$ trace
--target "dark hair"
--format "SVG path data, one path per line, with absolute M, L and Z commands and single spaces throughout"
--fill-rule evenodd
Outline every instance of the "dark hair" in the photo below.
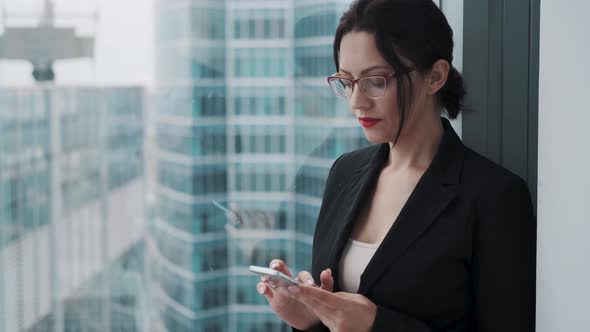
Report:
M 339 71 L 339 52 L 341 40 L 345 34 L 354 31 L 373 33 L 377 48 L 381 54 L 397 73 L 397 91 L 400 123 L 394 143 L 398 140 L 406 118 L 408 101 L 412 101 L 413 91 L 409 68 L 402 63 L 401 56 L 411 61 L 416 69 L 422 73 L 430 70 L 435 62 L 440 59 L 446 60 L 451 66 L 446 83 L 437 93 L 437 101 L 449 118 L 455 119 L 462 110 L 465 91 L 461 74 L 452 66 L 453 54 L 453 33 L 443 13 L 431 0 L 356 0 L 342 16 L 335 35 L 333 54 L 336 67 Z M 404 80 L 410 84 L 405 85 Z

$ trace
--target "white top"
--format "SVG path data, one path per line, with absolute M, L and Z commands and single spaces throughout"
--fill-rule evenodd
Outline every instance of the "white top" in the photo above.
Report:
M 369 244 L 349 239 L 343 251 L 339 266 L 339 285 L 341 289 L 346 292 L 355 293 L 357 292 L 360 284 L 360 277 L 379 246 L 379 244 Z

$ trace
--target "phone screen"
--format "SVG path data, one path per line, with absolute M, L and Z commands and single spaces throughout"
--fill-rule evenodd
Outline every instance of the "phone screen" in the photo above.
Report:
M 278 271 L 268 268 L 256 266 L 250 266 L 250 271 L 259 275 L 263 277 L 268 277 L 274 284 L 278 286 L 282 286 L 286 287 L 294 285 L 298 285 L 301 283 L 295 279 L 284 274 Z

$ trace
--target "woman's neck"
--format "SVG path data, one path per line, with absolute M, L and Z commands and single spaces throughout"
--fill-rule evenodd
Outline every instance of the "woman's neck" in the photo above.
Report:
M 385 168 L 387 172 L 398 173 L 410 169 L 425 171 L 432 161 L 437 152 L 444 133 L 444 128 L 442 123 L 438 114 L 432 112 L 433 115 L 428 115 L 414 122 L 416 125 L 412 128 L 404 128 L 397 142 L 394 147 L 392 142 L 389 142 L 390 148 L 389 160 Z

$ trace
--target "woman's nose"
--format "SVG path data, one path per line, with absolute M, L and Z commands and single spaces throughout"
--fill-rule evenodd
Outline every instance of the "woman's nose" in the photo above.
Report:
M 349 103 L 353 109 L 359 109 L 368 108 L 372 101 L 361 92 L 361 88 L 357 85 L 353 90 L 352 93 L 349 98 Z

